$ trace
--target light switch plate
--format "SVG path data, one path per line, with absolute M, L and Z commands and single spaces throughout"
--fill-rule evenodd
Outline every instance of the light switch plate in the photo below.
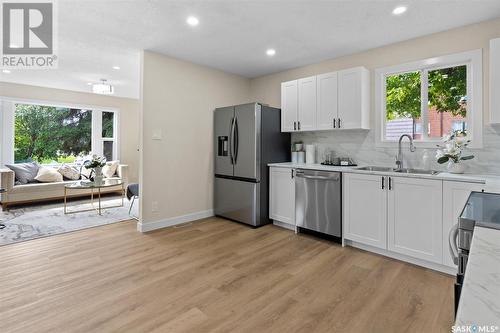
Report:
M 162 140 L 162 133 L 161 129 L 154 129 L 152 133 L 152 139 L 155 140 Z

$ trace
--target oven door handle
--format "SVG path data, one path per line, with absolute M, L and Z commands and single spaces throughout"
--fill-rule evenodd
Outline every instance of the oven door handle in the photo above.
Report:
M 455 265 L 458 265 L 458 249 L 457 245 L 458 229 L 458 224 L 456 224 L 450 229 L 449 236 L 449 249 L 451 257 Z

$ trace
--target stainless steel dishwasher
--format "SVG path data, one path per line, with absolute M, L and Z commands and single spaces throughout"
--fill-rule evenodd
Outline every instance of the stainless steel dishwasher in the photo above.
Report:
M 295 215 L 297 227 L 321 233 L 339 238 L 342 238 L 342 228 L 341 195 L 342 191 L 341 182 L 341 172 L 322 171 L 298 169 L 295 173 L 296 177 L 295 181 L 296 207 Z

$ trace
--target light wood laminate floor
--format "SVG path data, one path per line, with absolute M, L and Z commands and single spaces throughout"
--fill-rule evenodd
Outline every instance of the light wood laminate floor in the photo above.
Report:
M 301 235 L 270 225 L 255 229 L 218 218 L 210 218 L 189 224 L 144 234 L 139 233 L 131 221 L 0 247 L 0 332 L 297 332 L 449 332 L 453 317 L 453 277 L 352 248 L 343 248 L 338 245 L 306 235 Z

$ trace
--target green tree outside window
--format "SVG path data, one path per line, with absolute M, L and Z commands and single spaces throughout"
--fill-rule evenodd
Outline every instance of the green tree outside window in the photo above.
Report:
M 467 91 L 467 66 L 460 66 L 428 71 L 428 109 L 434 108 L 440 113 L 449 112 L 454 116 L 459 116 L 466 117 Z M 400 118 L 408 118 L 417 119 L 421 117 L 421 75 L 419 71 L 415 71 L 388 76 L 386 79 L 386 118 L 388 121 Z
M 63 108 L 58 108 L 49 106 L 25 104 L 16 104 L 15 117 L 15 134 L 14 147 L 15 161 L 20 162 L 32 160 L 42 163 L 50 163 L 51 161 L 64 162 L 73 162 L 77 156 L 90 154 L 91 148 L 91 140 L 92 112 L 87 110 Z

